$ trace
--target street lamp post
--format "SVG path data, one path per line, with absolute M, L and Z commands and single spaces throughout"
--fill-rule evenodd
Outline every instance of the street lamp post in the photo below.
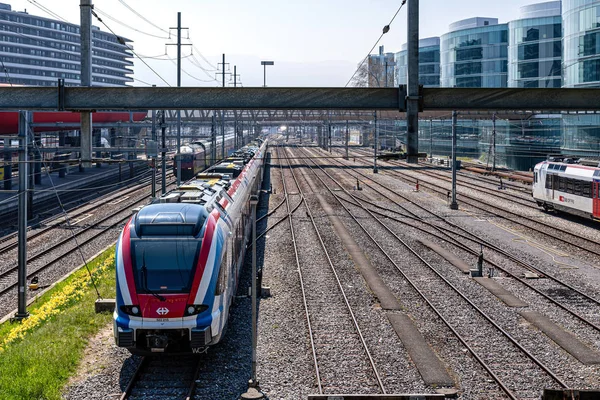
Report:
M 263 65 L 264 71 L 264 80 L 263 87 L 266 87 L 266 66 L 269 65 L 274 65 L 274 61 L 261 61 L 261 65 Z

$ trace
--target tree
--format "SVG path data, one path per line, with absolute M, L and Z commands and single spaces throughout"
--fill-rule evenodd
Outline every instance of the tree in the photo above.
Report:
M 378 58 L 373 57 L 373 58 L 370 57 L 359 64 L 358 65 L 357 72 L 351 80 L 349 85 L 355 87 L 385 87 L 385 66 L 380 62 Z M 388 86 L 394 87 L 394 67 L 388 67 Z

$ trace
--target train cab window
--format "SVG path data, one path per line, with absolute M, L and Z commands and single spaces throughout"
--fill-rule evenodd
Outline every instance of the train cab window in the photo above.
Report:
M 560 167 L 560 171 L 564 172 L 565 170 L 566 172 L 567 165 L 563 165 L 561 166 Z
M 556 190 L 558 190 L 559 186 L 559 175 L 553 175 L 553 185 L 552 187 Z
M 534 175 L 534 183 L 535 185 L 538 181 L 538 172 L 535 172 Z
M 551 189 L 552 187 L 552 176 L 551 174 L 547 174 L 546 177 L 545 188 L 547 189 Z

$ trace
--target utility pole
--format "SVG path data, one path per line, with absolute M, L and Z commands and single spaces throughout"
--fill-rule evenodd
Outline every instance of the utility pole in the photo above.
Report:
M 349 144 L 349 123 L 347 119 L 346 121 L 346 128 L 345 147 L 345 159 L 348 160 L 349 158 L 348 150 Z
M 223 109 L 221 117 L 221 127 L 222 141 L 221 148 L 222 150 L 221 159 L 225 159 L 225 115 L 224 117 L 225 112 Z M 218 65 L 222 65 L 222 72 L 221 70 L 222 78 L 222 87 L 225 87 L 225 75 L 230 73 L 226 73 L 226 65 L 228 65 L 225 61 L 226 59 L 225 54 L 222 54 L 222 63 L 218 63 Z
M 233 110 L 234 116 L 234 145 L 235 149 L 239 148 L 239 135 L 238 130 L 237 111 L 235 110 Z
M 407 34 L 408 42 L 408 65 L 407 106 L 406 114 L 407 122 L 407 163 L 418 163 L 418 123 L 419 101 L 419 0 L 408 0 L 408 30 Z
M 332 120 L 328 121 L 328 145 L 329 151 L 331 154 L 332 150 L 332 128 L 331 121 Z
M 29 315 L 26 308 L 26 289 L 27 267 L 27 201 L 28 179 L 28 153 L 27 153 L 29 130 L 29 122 L 30 113 L 26 111 L 19 111 L 19 160 L 19 182 L 18 205 L 18 304 L 18 310 L 14 317 L 15 320 L 21 320 L 27 318 Z
M 234 67 L 233 77 L 234 83 L 234 88 L 237 87 L 237 78 L 240 77 L 240 74 L 237 74 L 237 67 L 235 64 Z M 241 85 L 241 82 L 240 83 Z
M 151 192 L 151 198 L 154 199 L 156 192 L 156 157 L 153 153 L 152 158 L 152 169 Z M 152 122 L 151 131 L 152 149 L 157 144 L 156 125 L 156 110 L 151 110 Z M 149 146 L 146 146 L 147 150 Z M 148 150 L 147 154 L 148 155 Z
M 161 193 L 164 195 L 166 192 L 166 132 L 165 109 L 161 113 L 161 148 L 162 146 L 161 153 L 161 170 L 162 174 L 161 181 Z
M 374 119 L 374 150 L 373 169 L 373 173 L 378 173 L 377 159 L 378 151 L 379 136 L 377 120 L 377 111 L 374 111 L 374 115 L 373 113 Z
M 166 45 L 177 45 L 177 87 L 181 87 L 181 45 L 191 46 L 191 44 L 181 44 L 181 30 L 190 28 L 181 28 L 181 12 L 177 12 L 177 27 L 173 28 L 172 26 L 170 29 L 177 29 L 177 44 L 171 44 L 167 43 Z M 179 186 L 181 182 L 181 116 L 181 111 L 177 109 L 177 151 L 176 155 L 177 163 L 177 185 Z
M 429 155 L 433 162 L 433 123 L 431 118 L 430 121 L 430 153 Z
M 80 23 L 81 79 L 81 87 L 92 87 L 92 13 L 92 0 L 80 0 Z M 80 113 L 80 141 L 81 157 L 83 161 L 83 168 L 91 168 L 92 150 L 92 115 L 90 111 Z
M 458 204 L 456 200 L 456 147 L 457 131 L 456 133 L 457 127 L 457 112 L 453 110 L 452 115 L 452 175 L 452 200 L 450 205 L 450 209 L 454 210 L 458 210 Z
M 492 138 L 493 144 L 492 143 L 493 148 L 492 149 L 493 153 L 493 157 L 492 172 L 495 171 L 496 167 L 496 113 L 494 113 L 492 118 L 493 124 Z
M 216 160 L 216 116 L 214 111 L 213 110 L 211 121 L 211 160 L 210 165 L 214 164 Z
M 251 195 L 250 200 L 252 219 L 252 278 L 251 288 L 252 304 L 252 346 L 251 369 L 251 376 L 248 383 L 248 390 L 239 397 L 242 399 L 251 399 L 256 400 L 265 398 L 264 396 L 260 391 L 259 383 L 257 377 L 256 369 L 257 359 L 256 355 L 257 339 L 257 299 L 258 293 L 257 282 L 256 247 L 256 209 L 258 202 L 258 195 Z

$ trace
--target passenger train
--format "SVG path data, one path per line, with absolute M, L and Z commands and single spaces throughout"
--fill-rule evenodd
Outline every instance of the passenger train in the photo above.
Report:
M 117 346 L 126 348 L 134 354 L 171 353 L 199 353 L 222 340 L 246 248 L 251 234 L 251 211 L 249 203 L 250 196 L 257 193 L 261 183 L 266 142 L 258 140 L 238 150 L 233 157 L 223 161 L 140 209 L 125 226 L 117 242 L 116 251 L 116 305 L 114 313 L 114 335 Z
M 203 140 L 201 141 L 195 141 L 181 146 L 181 179 L 184 180 L 192 179 L 198 173 L 204 170 L 215 162 L 216 160 L 211 160 L 211 140 Z M 225 144 L 224 148 L 227 155 L 235 146 L 235 136 L 231 134 L 225 137 Z M 216 159 L 218 160 L 224 158 L 222 154 L 223 147 L 222 144 L 223 139 L 221 135 L 216 136 Z M 173 159 L 173 172 L 176 177 L 177 174 L 177 155 Z
M 549 160 L 537 164 L 534 169 L 533 196 L 539 206 L 547 210 L 554 210 L 561 211 L 600 221 L 600 164 L 599 160 L 557 157 L 549 157 Z

